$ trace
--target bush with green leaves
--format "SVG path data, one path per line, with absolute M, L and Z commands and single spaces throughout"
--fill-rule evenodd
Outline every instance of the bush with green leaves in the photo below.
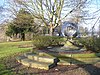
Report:
M 97 52 L 100 52 L 100 38 L 96 38 L 94 41 L 94 47 Z
M 90 50 L 96 52 L 100 52 L 100 38 L 89 37 L 87 38 L 81 38 L 79 39 L 79 43 L 81 43 L 85 46 L 87 50 Z
M 42 48 L 54 45 L 61 45 L 63 41 L 63 38 L 62 37 L 52 36 L 33 36 L 33 45 L 37 48 Z

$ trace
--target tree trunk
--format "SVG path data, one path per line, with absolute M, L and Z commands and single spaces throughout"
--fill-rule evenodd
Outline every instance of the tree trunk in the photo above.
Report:
M 24 41 L 25 41 L 25 33 L 21 33 L 21 40 Z
M 50 36 L 53 36 L 53 29 L 54 28 L 50 27 L 50 31 L 49 32 Z

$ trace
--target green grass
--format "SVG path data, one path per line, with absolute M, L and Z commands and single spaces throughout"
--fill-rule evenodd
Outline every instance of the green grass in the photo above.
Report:
M 75 58 L 97 58 L 95 57 L 99 58 L 100 57 L 100 53 L 87 53 L 79 54 L 81 53 L 73 54 L 62 54 L 64 53 L 58 54 L 52 53 L 48 53 L 48 55 L 55 56 L 59 58 L 64 58 L 68 57 Z M 45 52 L 44 55 L 47 55 Z
M 73 54 L 72 57 L 75 58 L 79 58 L 77 57 L 82 58 L 91 58 L 100 57 L 100 53 L 88 53 L 90 54 L 87 53 L 85 54 Z
M 10 42 L 0 43 L 0 58 L 1 58 L 13 55 L 14 54 L 21 52 L 24 52 L 30 50 L 32 48 L 21 48 L 18 46 L 23 45 L 32 44 L 31 41 L 23 41 L 19 42 Z
M 28 51 L 32 49 L 31 47 L 27 48 L 21 48 L 18 46 L 25 45 L 30 45 L 33 43 L 30 41 L 22 41 L 18 42 L 10 42 L 0 43 L 0 75 L 15 75 L 14 72 L 10 71 L 12 70 L 6 69 L 6 65 L 5 64 L 7 58 L 8 60 L 8 57 L 13 57 L 14 54 L 15 56 L 15 54 L 24 52 Z
M 62 57 L 66 57 L 79 58 L 91 58 L 100 57 L 100 53 L 84 53 L 86 54 L 82 53 L 84 54 L 61 54 Z

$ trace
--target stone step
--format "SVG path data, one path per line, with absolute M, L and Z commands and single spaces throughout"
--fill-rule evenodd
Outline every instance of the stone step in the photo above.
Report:
M 26 53 L 23 55 L 29 59 L 34 60 L 37 56 L 38 58 L 38 55 L 34 53 Z
M 60 61 L 55 57 L 49 56 L 40 56 L 36 54 L 30 53 L 26 53 L 25 55 L 28 59 L 37 61 L 41 62 L 52 63 L 56 62 L 56 63 Z
M 48 53 L 40 51 L 38 53 L 39 56 L 48 56 L 52 57 L 51 53 Z
M 67 65 L 80 64 L 94 64 L 98 62 L 100 62 L 100 58 L 75 58 L 77 59 L 69 58 L 59 58 L 60 62 L 56 63 L 59 65 Z
M 22 56 L 17 56 L 16 59 L 20 64 L 21 62 L 22 59 L 26 59 L 28 57 Z
M 56 64 L 58 63 L 46 63 L 37 61 L 31 60 L 25 57 L 24 58 L 21 56 L 17 58 L 18 62 L 19 62 L 24 65 L 28 67 L 30 67 L 35 68 L 48 70 L 58 65 Z
M 35 53 L 29 52 L 28 53 L 24 53 L 25 58 L 26 57 L 30 56 L 34 56 L 38 54 Z
M 41 62 L 52 63 L 56 62 L 55 63 L 59 62 L 59 60 L 55 57 L 42 56 L 36 56 L 35 55 L 34 60 Z
M 56 64 L 60 65 L 71 65 L 71 63 L 65 61 L 61 61 Z

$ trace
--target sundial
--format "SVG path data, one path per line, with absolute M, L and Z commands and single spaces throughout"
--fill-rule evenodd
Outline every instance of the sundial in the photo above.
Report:
M 65 37 L 66 39 L 65 44 L 64 42 L 64 46 L 52 49 L 51 47 L 50 51 L 51 50 L 54 51 L 52 50 L 59 52 L 80 52 L 80 50 L 81 48 L 75 45 L 74 41 L 75 42 L 76 41 L 72 38 L 75 38 L 78 34 L 78 28 L 77 24 L 70 22 L 66 21 L 62 23 L 61 30 L 61 36 Z M 73 43 L 74 43 L 74 44 L 73 45 Z
M 66 22 L 63 22 L 61 30 L 62 36 L 73 37 L 78 31 L 78 26 L 75 24 L 70 22 L 64 21 Z M 76 37 L 76 36 L 75 35 L 75 37 Z
M 68 40 L 66 42 L 62 48 L 62 49 L 67 50 L 75 50 L 80 49 L 72 44 L 73 43 L 74 43 L 73 39 L 72 38 L 77 36 L 78 28 L 77 24 L 70 22 L 64 21 L 66 22 L 63 22 L 61 30 L 62 36 L 67 37 Z

